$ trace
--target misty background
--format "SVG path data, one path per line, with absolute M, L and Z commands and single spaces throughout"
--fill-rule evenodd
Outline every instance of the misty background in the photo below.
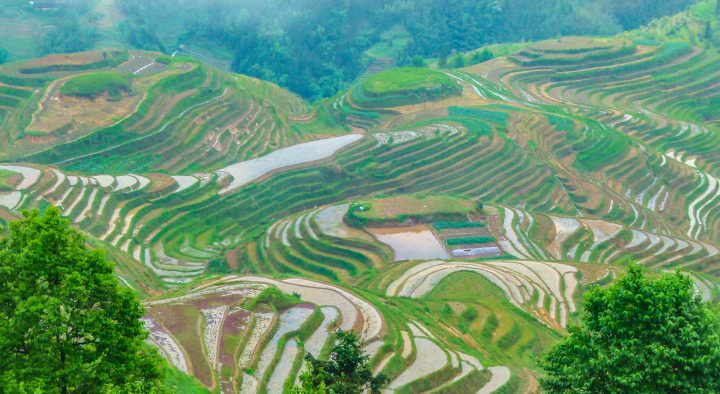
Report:
M 691 0 L 313 0 L 54 0 L 20 1 L 0 0 L 0 62 L 24 59 L 51 53 L 80 51 L 102 47 L 126 47 L 195 56 L 218 67 L 275 82 L 311 100 L 330 96 L 368 70 L 396 65 L 421 64 L 428 58 L 437 59 L 438 63 L 460 66 L 467 62 L 480 62 L 494 55 L 489 51 L 478 52 L 469 59 L 454 55 L 493 43 L 516 42 L 580 34 L 606 35 L 637 27 L 656 17 L 675 13 L 687 7 Z

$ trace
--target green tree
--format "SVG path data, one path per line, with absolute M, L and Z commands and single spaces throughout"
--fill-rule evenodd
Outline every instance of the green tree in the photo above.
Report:
M 485 49 L 481 51 L 477 51 L 472 54 L 471 60 L 471 64 L 475 64 L 484 62 L 493 58 L 493 54 L 487 49 Z
M 88 50 L 92 48 L 99 38 L 99 34 L 96 28 L 87 26 L 81 23 L 77 18 L 67 17 L 54 29 L 49 32 L 45 35 L 41 50 L 44 54 L 78 52 Z
M 695 294 L 691 280 L 680 273 L 663 275 L 653 279 L 646 277 L 642 269 L 633 264 L 625 276 L 608 288 L 595 287 L 586 294 L 581 327 L 569 327 L 569 335 L 548 353 L 543 363 L 548 376 L 541 383 L 548 393 L 720 393 L 720 320 L 717 307 L 703 303 Z
M 426 67 L 427 65 L 425 61 L 421 56 L 417 55 L 414 55 L 410 60 L 410 65 L 414 67 Z
M 352 332 L 346 332 L 339 330 L 336 335 L 336 342 L 331 350 L 327 360 L 319 360 L 307 353 L 308 368 L 300 377 L 301 385 L 294 388 L 294 394 L 354 394 L 361 393 L 367 390 L 371 393 L 377 394 L 387 382 L 387 378 L 381 374 L 373 377 L 369 362 L 369 357 L 363 353 L 359 340 L 356 334 Z
M 451 63 L 453 68 L 460 68 L 465 67 L 466 63 L 464 58 L 462 54 L 458 53 L 453 58 Z
M 0 48 L 0 64 L 1 64 L 5 63 L 8 59 L 9 58 L 9 54 L 7 50 L 1 47 Z
M 479 316 L 478 312 L 474 307 L 470 306 L 468 306 L 461 314 L 462 319 L 466 321 L 467 322 L 471 322 L 475 320 Z
M 147 335 L 140 320 L 145 312 L 129 289 L 120 286 L 113 274 L 113 265 L 106 261 L 102 251 L 87 249 L 83 235 L 71 228 L 68 220 L 62 218 L 56 208 L 50 207 L 42 215 L 38 211 L 24 212 L 21 220 L 10 223 L 8 236 L 0 240 L 0 355 L 0 393 L 42 392 L 47 393 L 151 393 L 163 391 L 161 360 L 156 350 L 143 342 Z

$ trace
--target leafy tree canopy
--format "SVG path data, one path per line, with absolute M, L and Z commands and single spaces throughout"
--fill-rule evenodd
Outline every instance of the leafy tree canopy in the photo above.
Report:
M 308 369 L 300 377 L 301 385 L 294 388 L 294 394 L 351 394 L 362 393 L 367 391 L 373 394 L 379 393 L 381 388 L 387 383 L 387 378 L 383 374 L 373 377 L 368 358 L 363 352 L 357 336 L 354 332 L 337 331 L 336 342 L 329 354 L 328 360 L 317 360 L 311 354 L 307 354 Z
M 691 0 L 636 0 L 623 2 L 615 0 L 431 0 L 217 0 L 201 1 L 179 0 L 123 0 L 117 4 L 126 18 L 119 27 L 122 36 L 129 45 L 147 49 L 172 51 L 180 43 L 232 58 L 232 70 L 275 82 L 309 99 L 332 96 L 366 70 L 371 60 L 364 52 L 379 43 L 393 50 L 377 56 L 394 58 L 395 63 L 419 66 L 424 57 L 451 59 L 450 66 L 463 66 L 463 59 L 452 57 L 453 52 L 472 50 L 491 43 L 523 41 L 578 34 L 611 34 L 640 25 L 656 17 L 677 12 L 690 5 Z M 401 32 L 402 38 L 396 42 L 383 38 L 383 34 L 391 30 Z
M 548 376 L 541 382 L 548 393 L 720 393 L 720 319 L 717 307 L 703 303 L 695 294 L 691 280 L 679 273 L 663 275 L 654 279 L 646 277 L 642 269 L 632 265 L 627 274 L 609 288 L 596 287 L 586 294 L 582 325 L 570 328 L 568 336 L 550 351 L 543 363 Z
M 49 393 L 152 393 L 161 391 L 162 365 L 157 351 L 145 344 L 146 333 L 140 320 L 145 312 L 130 290 L 119 286 L 113 274 L 113 265 L 106 261 L 102 252 L 88 249 L 83 236 L 71 227 L 54 206 L 41 215 L 38 211 L 24 212 L 23 219 L 10 223 L 8 236 L 0 240 L 0 355 L 0 393 L 44 392 Z
M 99 38 L 99 34 L 96 28 L 83 25 L 77 18 L 69 17 L 63 22 L 45 36 L 42 46 L 41 51 L 46 54 L 78 52 L 91 49 Z

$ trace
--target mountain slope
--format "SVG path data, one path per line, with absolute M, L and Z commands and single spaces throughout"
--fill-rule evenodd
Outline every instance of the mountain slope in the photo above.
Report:
M 717 49 L 702 39 L 694 43 L 677 39 L 705 19 L 693 15 L 714 2 L 702 2 L 689 13 L 653 24 L 675 23 L 677 33 L 648 40 L 653 27 L 606 38 L 568 37 L 528 44 L 510 55 L 461 69 L 398 68 L 363 77 L 335 96 L 312 105 L 274 84 L 222 71 L 192 59 L 135 51 L 104 51 L 49 57 L 0 67 L 0 106 L 3 116 L 0 174 L 0 204 L 5 222 L 22 209 L 60 205 L 64 215 L 90 236 L 91 244 L 108 249 L 122 282 L 144 297 L 151 339 L 175 368 L 196 376 L 206 387 L 223 392 L 280 392 L 291 385 L 302 368 L 303 353 L 323 354 L 334 327 L 357 330 L 376 370 L 388 375 L 394 392 L 534 392 L 539 372 L 535 356 L 547 350 L 578 317 L 583 293 L 592 285 L 608 285 L 634 260 L 656 272 L 679 269 L 688 273 L 704 301 L 719 299 L 720 179 Z

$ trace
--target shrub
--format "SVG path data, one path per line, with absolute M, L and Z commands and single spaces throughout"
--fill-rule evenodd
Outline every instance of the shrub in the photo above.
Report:
M 168 65 L 172 62 L 172 58 L 170 56 L 162 55 L 163 56 L 158 56 L 155 60 L 155 62 L 162 64 Z
M 217 258 L 213 259 L 208 263 L 207 270 L 208 273 L 218 273 L 225 274 L 230 272 L 231 268 L 225 258 Z
M 473 307 L 469 305 L 461 314 L 461 318 L 467 322 L 471 322 L 477 319 L 478 315 L 478 311 Z
M 258 304 L 268 304 L 273 305 L 276 309 L 281 310 L 301 303 L 300 298 L 284 294 L 278 288 L 270 287 L 262 291 L 257 297 L 247 300 L 244 306 L 250 310 L 255 310 Z

